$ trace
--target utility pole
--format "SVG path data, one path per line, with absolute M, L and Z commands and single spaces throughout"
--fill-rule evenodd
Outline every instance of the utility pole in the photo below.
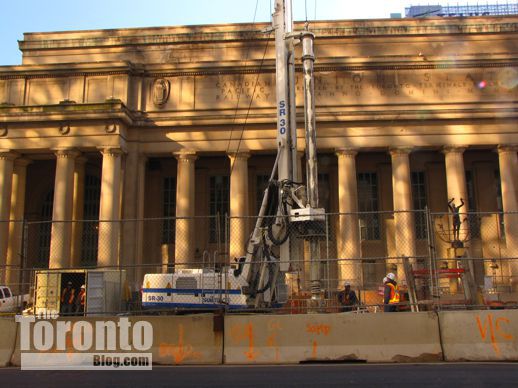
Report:
M 275 31 L 276 69 L 277 127 L 277 144 L 279 156 L 278 165 L 278 181 L 288 180 L 292 181 L 297 179 L 297 161 L 296 157 L 297 147 L 295 88 L 294 39 L 291 35 L 293 31 L 292 0 L 276 0 L 273 18 L 273 27 Z M 291 248 L 291 243 L 289 239 L 279 247 L 281 260 L 280 269 L 284 273 L 290 270 Z

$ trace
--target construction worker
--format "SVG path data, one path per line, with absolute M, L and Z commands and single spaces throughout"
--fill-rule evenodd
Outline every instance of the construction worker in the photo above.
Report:
M 384 312 L 397 312 L 397 305 L 400 300 L 400 296 L 398 286 L 395 277 L 394 273 L 388 273 L 386 277 L 386 281 L 384 284 Z
M 85 290 L 85 285 L 82 285 L 78 294 L 75 300 L 75 309 L 76 315 L 82 315 L 84 314 L 85 300 L 86 291 Z
M 344 286 L 344 290 L 340 291 L 338 295 L 338 300 L 341 306 L 341 312 L 353 311 L 354 307 L 358 305 L 358 299 L 355 292 L 351 290 L 351 286 L 349 282 L 345 282 Z
M 61 313 L 64 315 L 70 315 L 75 311 L 73 311 L 75 296 L 75 289 L 72 288 L 72 282 L 69 281 L 66 287 L 62 290 L 61 295 Z

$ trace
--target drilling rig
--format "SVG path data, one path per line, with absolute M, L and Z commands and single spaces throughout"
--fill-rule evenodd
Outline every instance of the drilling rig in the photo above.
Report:
M 286 274 L 292 270 L 295 264 L 304 262 L 304 254 L 297 247 L 302 239 L 309 243 L 311 299 L 317 304 L 321 297 L 320 272 L 320 241 L 325 221 L 325 210 L 319 207 L 314 81 L 313 70 L 315 58 L 313 48 L 314 34 L 309 31 L 307 23 L 303 31 L 293 31 L 292 0 L 276 0 L 272 26 L 266 32 L 275 32 L 275 54 L 276 66 L 277 154 L 256 222 L 247 244 L 245 257 L 236 258 L 239 266 L 235 269 L 227 267 L 218 272 L 214 270 L 183 269 L 171 274 L 146 274 L 144 280 L 142 306 L 147 307 L 218 307 L 222 306 L 262 308 L 280 305 L 287 301 Z M 304 96 L 306 184 L 298 181 L 296 100 L 295 91 L 295 45 L 302 45 L 302 63 Z M 194 285 L 179 291 L 180 278 L 190 278 Z M 198 298 L 194 304 L 192 298 Z

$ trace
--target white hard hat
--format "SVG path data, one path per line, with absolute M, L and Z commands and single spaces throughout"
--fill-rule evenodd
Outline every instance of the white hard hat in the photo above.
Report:
M 383 283 L 386 283 L 388 279 L 389 278 L 385 277 L 383 279 Z
M 388 273 L 386 277 L 389 279 L 394 280 L 395 280 L 396 277 L 394 273 Z
M 80 289 L 81 287 L 81 289 L 85 289 L 85 285 L 81 285 Z

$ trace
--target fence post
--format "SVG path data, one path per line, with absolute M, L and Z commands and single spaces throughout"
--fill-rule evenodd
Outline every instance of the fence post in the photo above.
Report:
M 327 278 L 325 283 L 327 288 L 326 293 L 328 298 L 330 298 L 331 285 L 330 274 L 330 266 L 329 243 L 329 218 L 327 212 L 325 215 L 325 222 L 326 232 L 325 230 L 326 238 L 326 276 Z
M 20 269 L 20 283 L 22 287 L 20 289 L 24 295 L 25 291 L 23 287 L 25 275 L 24 270 L 28 265 L 27 261 L 28 259 L 28 234 L 29 224 L 25 218 L 23 219 L 22 234 L 22 242 L 20 264 L 21 262 Z M 30 279 L 28 279 L 29 289 L 27 292 L 30 291 Z
M 433 221 L 432 214 L 429 208 L 425 207 L 426 216 L 427 222 L 427 234 L 429 253 L 429 275 L 430 295 L 434 302 L 436 298 L 440 299 L 439 291 L 439 287 L 437 275 L 436 270 L 436 255 L 435 236 L 433 228 Z M 437 310 L 440 310 L 440 302 L 438 305 L 434 306 Z M 434 294 L 437 293 L 437 295 Z

